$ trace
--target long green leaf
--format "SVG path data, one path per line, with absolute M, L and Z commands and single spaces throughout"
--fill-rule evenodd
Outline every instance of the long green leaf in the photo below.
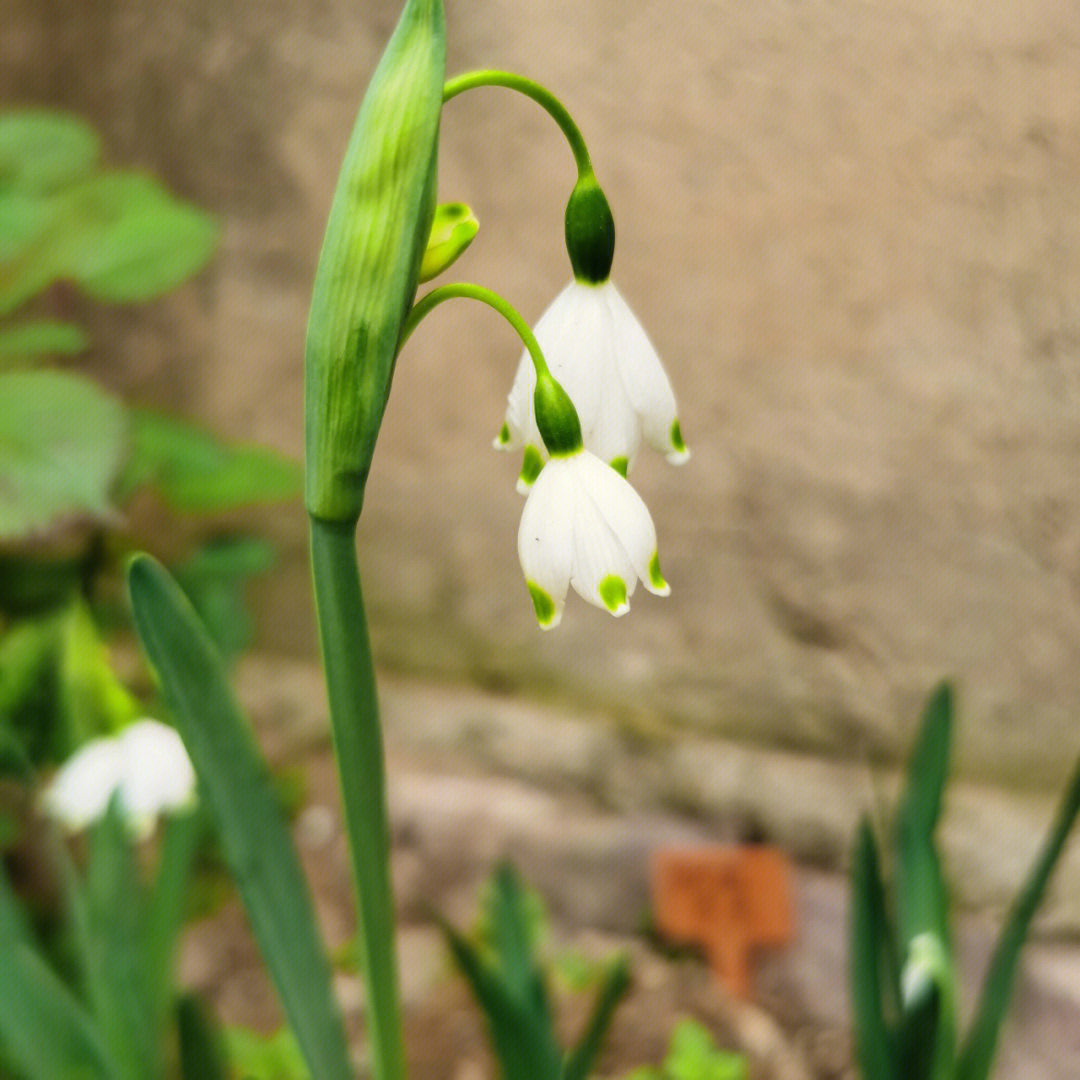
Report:
M 236 881 L 254 932 L 302 1050 L 316 1080 L 345 1080 L 351 1075 L 345 1037 L 331 985 L 331 970 L 317 929 L 310 895 L 268 771 L 248 726 L 229 691 L 221 661 L 191 607 L 167 572 L 149 556 L 133 558 L 128 577 L 136 627 L 144 648 L 159 677 L 164 696 L 194 764 L 218 828 L 227 861 Z
M 179 1041 L 180 1073 L 184 1080 L 229 1080 L 223 1036 L 208 1016 L 201 1001 L 193 994 L 184 994 L 179 999 L 176 1012 Z
M 910 761 L 907 784 L 897 816 L 896 835 L 898 862 L 896 870 L 897 914 L 903 952 L 918 934 L 935 933 L 948 949 L 949 935 L 945 890 L 933 836 L 940 814 L 947 774 L 953 711 L 952 691 L 947 684 L 942 684 L 932 694 L 925 709 L 917 745 Z
M 510 863 L 502 863 L 497 869 L 493 879 L 488 912 L 492 934 L 492 942 L 505 988 L 535 1014 L 539 1021 L 550 1026 L 551 1015 L 542 973 L 533 953 L 531 934 L 531 921 L 527 895 L 518 875 Z
M 563 1067 L 562 1080 L 586 1080 L 601 1050 L 615 1010 L 630 988 L 629 960 L 625 955 L 618 957 L 607 966 L 592 1014 L 578 1043 L 566 1056 Z
M 892 950 L 888 931 L 884 892 L 876 843 L 869 820 L 864 817 L 859 826 L 851 869 L 850 952 L 849 958 L 852 1004 L 857 1053 L 864 1080 L 901 1080 L 897 1071 L 894 1036 L 887 1022 L 886 1001 L 896 999 L 895 967 L 886 961 Z
M 1015 901 L 992 958 L 972 1025 L 962 1050 L 957 1071 L 958 1080 L 987 1080 L 994 1058 L 1000 1028 L 1011 996 L 1020 953 L 1035 912 L 1080 809 L 1080 760 L 1078 762 L 1050 831 L 1023 888 Z
M 89 1015 L 35 949 L 5 874 L 0 867 L 0 1040 L 0 1058 L 17 1068 L 29 1080 L 116 1080 L 117 1076 Z

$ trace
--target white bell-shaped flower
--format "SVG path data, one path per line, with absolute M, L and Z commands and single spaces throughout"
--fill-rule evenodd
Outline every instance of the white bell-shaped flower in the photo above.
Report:
M 58 770 L 45 790 L 42 800 L 44 811 L 72 832 L 83 829 L 104 815 L 114 792 L 118 792 L 123 814 L 137 837 L 149 836 L 159 815 L 189 806 L 195 798 L 196 778 L 194 769 L 180 738 L 174 729 L 153 719 L 144 719 L 129 725 L 116 734 L 89 740 Z
M 690 455 L 682 439 L 673 390 L 652 343 L 610 279 L 598 284 L 574 280 L 554 300 L 535 327 L 535 334 L 552 374 L 566 390 L 578 411 L 585 448 L 624 474 L 632 463 L 643 440 L 666 456 L 673 465 L 684 462 Z M 548 456 L 537 426 L 533 404 L 535 373 L 527 350 L 522 356 L 510 394 L 504 425 L 495 441 L 496 447 L 525 450 L 525 460 L 518 488 L 526 491 Z
M 523 511 L 518 538 L 519 557 L 541 628 L 550 629 L 559 624 L 570 585 L 586 600 L 618 616 L 625 613 L 639 577 L 650 592 L 663 596 L 671 592 L 660 571 L 655 528 L 645 503 L 621 474 L 585 449 L 569 455 L 556 455 L 543 467 L 530 492 Z

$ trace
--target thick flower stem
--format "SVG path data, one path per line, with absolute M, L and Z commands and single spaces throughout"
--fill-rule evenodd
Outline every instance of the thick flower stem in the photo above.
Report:
M 443 95 L 444 103 L 466 90 L 484 86 L 499 86 L 514 90 L 530 98 L 544 108 L 560 127 L 570 146 L 580 176 L 592 175 L 593 171 L 590 156 L 581 132 L 565 107 L 548 89 L 536 82 L 518 74 L 497 70 L 480 70 L 456 76 L 445 83 Z
M 328 693 L 332 731 L 358 900 L 359 938 L 367 997 L 367 1026 L 374 1080 L 405 1080 L 405 1063 L 397 969 L 394 905 L 389 869 L 390 835 L 385 790 L 384 753 L 372 656 L 356 558 L 355 523 L 326 521 L 312 516 L 310 522 L 312 568 L 322 654 Z

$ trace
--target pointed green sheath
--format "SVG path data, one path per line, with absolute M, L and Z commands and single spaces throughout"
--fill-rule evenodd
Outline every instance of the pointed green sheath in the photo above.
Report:
M 438 130 L 445 73 L 445 26 L 442 0 L 409 0 L 371 81 L 352 132 L 337 185 L 314 284 L 305 351 L 306 507 L 312 516 L 335 522 L 357 521 L 375 443 L 389 391 L 402 323 L 413 301 L 434 214 Z

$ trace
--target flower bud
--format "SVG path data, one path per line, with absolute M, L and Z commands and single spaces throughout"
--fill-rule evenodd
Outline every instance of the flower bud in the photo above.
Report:
M 432 227 L 420 268 L 420 282 L 429 281 L 444 271 L 464 252 L 478 232 L 479 224 L 470 207 L 462 202 L 441 204 L 436 207 Z
M 547 371 L 538 375 L 534 396 L 534 403 L 537 426 L 548 452 L 551 457 L 569 456 L 577 453 L 583 449 L 583 445 L 579 418 L 573 403 L 563 388 Z
M 591 284 L 601 284 L 609 279 L 614 252 L 615 238 L 614 221 L 608 202 L 594 175 L 589 173 L 580 177 L 567 203 L 565 215 L 565 235 L 567 248 L 575 278 L 580 282 Z
M 402 324 L 413 302 L 434 216 L 437 144 L 445 69 L 445 26 L 442 0 L 409 0 L 366 92 L 348 146 L 336 188 L 314 285 L 305 352 L 306 506 L 311 515 L 332 521 L 355 522 L 360 513 L 366 481 L 389 390 Z

